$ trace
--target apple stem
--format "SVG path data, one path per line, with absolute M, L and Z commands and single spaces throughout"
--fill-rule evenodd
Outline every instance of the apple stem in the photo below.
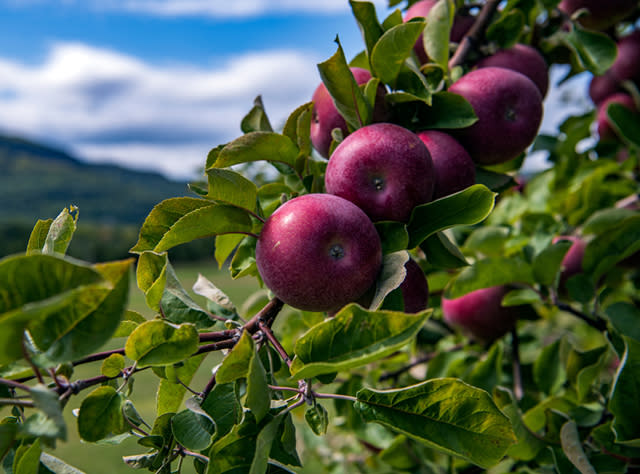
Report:
M 513 379 L 513 389 L 516 400 L 521 400 L 524 395 L 522 379 L 521 368 L 521 364 L 519 350 L 519 338 L 516 327 L 514 326 L 511 331 L 512 339 L 512 357 Z
M 492 17 L 500 4 L 500 0 L 488 0 L 481 10 L 476 20 L 473 25 L 467 33 L 462 39 L 456 51 L 449 61 L 449 69 L 462 65 L 465 61 L 468 55 L 483 39 L 487 28 L 490 23 Z

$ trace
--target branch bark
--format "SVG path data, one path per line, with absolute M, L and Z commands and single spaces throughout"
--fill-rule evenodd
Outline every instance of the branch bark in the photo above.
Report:
M 456 51 L 449 61 L 449 69 L 462 65 L 466 60 L 470 52 L 476 48 L 484 39 L 487 27 L 488 27 L 494 14 L 498 7 L 500 0 L 488 0 L 482 8 L 474 24 L 463 38 L 460 43 Z

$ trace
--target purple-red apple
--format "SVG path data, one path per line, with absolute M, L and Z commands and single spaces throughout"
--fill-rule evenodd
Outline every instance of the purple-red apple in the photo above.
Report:
M 625 107 L 634 112 L 637 110 L 636 105 L 633 99 L 629 94 L 623 93 L 615 93 L 607 98 L 598 106 L 596 123 L 597 121 L 597 131 L 601 141 L 614 141 L 617 137 L 616 132 L 607 115 L 607 109 L 610 104 L 615 103 L 620 104 Z
M 410 258 L 405 265 L 406 272 L 406 276 L 400 287 L 404 303 L 404 312 L 409 313 L 417 313 L 424 310 L 428 307 L 429 297 L 429 289 L 427 280 L 423 271 L 418 263 L 414 260 Z
M 455 193 L 475 184 L 475 164 L 468 153 L 463 146 L 447 133 L 434 130 L 429 130 L 418 133 L 418 137 L 423 141 L 430 153 L 433 163 L 435 171 L 435 183 L 433 200 L 445 196 Z
M 442 298 L 442 308 L 444 320 L 447 324 L 458 328 L 468 335 L 483 342 L 491 342 L 501 337 L 512 329 L 517 319 L 518 311 L 515 307 L 505 307 L 500 304 L 508 290 L 505 286 L 496 286 L 473 291 L 458 298 L 452 299 Z
M 528 45 L 522 44 L 517 44 L 510 48 L 500 50 L 490 56 L 484 58 L 478 62 L 477 67 L 501 67 L 517 71 L 527 76 L 535 83 L 543 97 L 546 95 L 549 84 L 549 78 L 547 65 L 545 60 L 538 50 Z
M 325 187 L 327 192 L 344 198 L 359 206 L 374 221 L 389 220 L 407 222 L 414 207 L 431 200 L 435 182 L 435 172 L 429 152 L 424 144 L 415 133 L 398 125 L 387 123 L 379 123 L 363 127 L 353 132 L 336 147 L 328 163 L 325 174 Z
M 624 90 L 622 83 L 625 81 L 631 81 L 640 84 L 640 30 L 636 31 L 620 39 L 617 44 L 617 55 L 615 61 L 607 72 L 603 75 L 593 77 L 589 87 L 589 94 L 591 98 L 596 105 L 600 105 L 606 98 L 616 93 Z
M 580 24 L 586 28 L 597 30 L 604 30 L 614 25 L 628 16 L 635 10 L 638 4 L 636 0 L 562 0 L 557 7 L 567 15 L 571 15 L 579 9 L 585 9 L 589 12 L 579 18 Z
M 471 104 L 478 118 L 477 122 L 467 128 L 450 131 L 458 139 L 476 163 L 486 165 L 502 163 L 515 158 L 524 151 L 534 140 L 542 119 L 542 96 L 537 86 L 525 75 L 509 69 L 494 67 L 487 67 L 474 70 L 464 75 L 449 88 L 449 92 L 459 94 Z
M 463 37 L 473 25 L 475 21 L 475 17 L 468 15 L 461 15 L 457 14 L 454 19 L 450 34 L 450 40 L 456 43 L 460 42 Z M 422 17 L 426 18 L 432 8 L 437 2 L 437 0 L 421 0 L 408 8 L 404 15 L 405 22 L 413 18 Z M 414 46 L 414 50 L 419 60 L 422 64 L 427 63 L 429 59 L 424 47 L 423 38 L 421 34 Z
M 598 76 L 593 76 L 589 85 L 589 95 L 591 99 L 596 106 L 600 105 L 606 98 L 616 93 L 621 91 L 621 86 L 620 81 L 613 76 L 609 70 L 604 75 Z
M 341 130 L 345 137 L 348 133 L 348 129 L 346 121 L 338 111 L 332 98 L 324 83 L 320 83 L 314 92 L 312 99 L 314 103 L 310 131 L 311 140 L 314 147 L 322 157 L 328 158 L 332 139 L 331 131 L 336 128 Z M 380 84 L 376 96 L 374 110 L 374 121 L 382 121 L 386 119 L 386 107 L 384 103 L 384 97 L 386 90 L 382 84 Z M 365 84 L 372 78 L 371 73 L 367 70 L 362 68 L 355 67 L 350 68 L 355 80 L 358 85 Z
M 381 265 L 382 255 L 380 238 L 372 222 L 361 209 L 345 199 L 328 194 L 309 194 L 297 197 L 280 206 L 267 220 L 258 238 L 256 249 L 256 261 L 259 273 L 265 284 L 279 299 L 295 308 L 312 311 L 332 311 L 360 298 L 375 282 Z
M 560 278 L 561 287 L 563 286 L 570 277 L 583 272 L 582 260 L 583 260 L 585 249 L 587 244 L 583 239 L 577 236 L 557 236 L 552 239 L 552 244 L 563 240 L 567 240 L 571 242 L 571 246 L 565 255 L 562 261 L 562 268 Z

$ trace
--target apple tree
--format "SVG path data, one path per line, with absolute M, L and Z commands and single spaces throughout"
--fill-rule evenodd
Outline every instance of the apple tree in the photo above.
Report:
M 394 12 L 380 19 L 372 2 L 350 0 L 355 25 L 362 33 L 363 51 L 347 59 L 337 37 L 335 53 L 317 66 L 321 82 L 310 101 L 293 110 L 282 127 L 274 128 L 259 97 L 240 124 L 242 134 L 230 142 L 214 146 L 206 158 L 204 180 L 190 184 L 191 196 L 167 199 L 150 210 L 128 261 L 86 263 L 64 255 L 76 227 L 77 210 L 65 209 L 54 219 L 38 221 L 23 253 L 0 259 L 0 460 L 6 473 L 79 472 L 50 453 L 74 429 L 86 443 L 116 443 L 135 436 L 140 452 L 123 459 L 132 468 L 167 474 L 193 468 L 197 473 L 328 472 L 582 472 L 636 472 L 640 467 L 640 216 L 638 212 L 638 161 L 640 157 L 640 6 L 636 0 L 388 1 Z M 190 290 L 180 283 L 166 252 L 174 247 L 208 235 L 217 238 L 210 264 L 227 268 L 232 278 L 256 278 L 265 290 L 235 303 L 202 276 Z M 593 106 L 586 114 L 568 116 L 554 134 L 540 134 L 542 115 L 557 113 L 558 104 L 542 109 L 549 87 L 549 66 L 564 71 L 563 83 L 579 74 L 592 76 L 589 91 Z M 140 371 L 152 372 L 157 379 L 156 417 L 145 420 L 136 409 L 134 381 Z M 137 284 L 155 318 L 148 319 L 126 307 L 133 267 Z M 81 397 L 75 425 L 68 427 L 62 415 L 68 400 Z M 190 386 L 195 372 L 203 366 L 211 375 L 206 386 Z M 87 363 L 95 367 L 95 377 L 79 378 L 74 369 Z M 542 170 L 527 165 L 538 156 L 547 160 Z M 203 297 L 207 304 L 197 304 L 191 292 Z

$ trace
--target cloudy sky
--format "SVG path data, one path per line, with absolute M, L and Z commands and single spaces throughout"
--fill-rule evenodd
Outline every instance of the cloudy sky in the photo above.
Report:
M 240 135 L 239 122 L 259 93 L 274 124 L 281 124 L 295 107 L 309 100 L 320 79 L 315 65 L 335 53 L 334 36 L 339 35 L 348 58 L 360 51 L 363 42 L 346 0 L 0 0 L 0 131 L 57 145 L 89 161 L 108 161 L 137 168 L 152 169 L 176 178 L 190 178 L 203 163 L 209 149 Z M 375 0 L 380 19 L 389 13 L 386 0 Z

